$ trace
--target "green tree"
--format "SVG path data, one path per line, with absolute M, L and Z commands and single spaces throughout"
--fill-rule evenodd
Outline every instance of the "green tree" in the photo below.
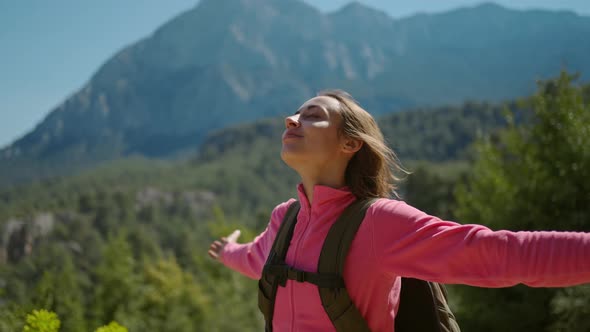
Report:
M 14 304 L 4 304 L 0 310 L 0 331 L 17 331 L 21 329 L 25 325 L 25 321 L 26 311 L 21 307 Z
M 428 163 L 420 163 L 410 168 L 411 172 L 401 184 L 399 192 L 402 199 L 414 206 L 430 214 L 435 215 L 443 219 L 451 220 L 455 219 L 452 213 L 455 198 L 453 194 L 454 189 L 460 177 L 465 171 L 465 167 L 457 163 L 445 165 L 441 163 L 436 164 Z M 447 171 L 452 168 L 453 172 Z
M 143 271 L 142 293 L 140 295 L 142 302 L 139 309 L 142 316 L 142 322 L 136 322 L 136 328 L 129 328 L 133 330 L 172 332 L 184 332 L 204 330 L 202 326 L 207 315 L 207 309 L 210 304 L 210 300 L 193 276 L 182 269 L 173 257 L 159 259 L 155 262 L 146 264 Z
M 86 328 L 84 298 L 80 278 L 72 259 L 71 255 L 67 249 L 57 246 L 54 255 L 59 258 L 54 261 L 54 268 L 45 270 L 41 278 L 36 285 L 36 291 L 33 298 L 33 303 L 34 307 L 47 309 L 53 311 L 63 319 L 62 326 L 64 332 L 69 332 L 84 331 Z
M 93 305 L 93 322 L 95 326 L 101 323 L 116 320 L 120 321 L 127 325 L 127 321 L 132 319 L 132 313 L 137 310 L 138 302 L 138 289 L 141 280 L 137 270 L 137 264 L 133 255 L 131 247 L 126 238 L 126 234 L 122 232 L 116 235 L 110 236 L 102 252 L 102 259 L 96 269 L 94 275 L 96 282 Z
M 60 321 L 57 315 L 53 312 L 52 312 L 43 309 L 39 310 L 35 310 L 30 314 L 27 315 L 26 320 L 26 324 L 23 329 L 23 332 L 55 332 L 59 331 L 60 325 Z
M 128 329 L 113 321 L 114 322 L 112 322 L 105 326 L 100 327 L 94 332 L 128 332 Z
M 581 87 L 573 84 L 574 77 L 563 72 L 558 78 L 540 83 L 538 93 L 523 104 L 520 110 L 508 112 L 509 127 L 493 137 L 476 144 L 478 156 L 465 186 L 460 186 L 457 192 L 457 206 L 456 215 L 460 221 L 487 225 L 494 229 L 530 230 L 539 229 L 572 230 L 590 230 L 590 144 L 590 107 Z M 557 294 L 555 289 L 535 289 L 519 286 L 500 290 L 486 290 L 462 287 L 462 303 L 466 304 L 459 313 L 466 330 L 491 331 L 546 331 L 552 320 L 551 313 L 552 298 Z M 526 123 L 518 126 L 514 123 L 524 118 Z M 565 310 L 552 310 L 556 315 L 563 314 Z M 570 306 L 571 310 L 576 310 L 576 306 Z

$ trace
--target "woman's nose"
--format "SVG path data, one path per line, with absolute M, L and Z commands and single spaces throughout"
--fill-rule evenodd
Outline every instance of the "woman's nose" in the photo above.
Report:
M 298 127 L 300 124 L 298 120 L 299 120 L 299 116 L 298 114 L 294 114 L 296 115 L 289 116 L 285 118 L 285 124 L 286 128 L 291 128 Z

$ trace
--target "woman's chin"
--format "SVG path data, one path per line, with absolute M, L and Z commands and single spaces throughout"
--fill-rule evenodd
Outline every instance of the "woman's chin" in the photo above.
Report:
M 284 147 L 281 151 L 281 158 L 286 164 L 292 168 L 296 165 L 301 162 L 302 157 L 301 154 L 291 150 Z

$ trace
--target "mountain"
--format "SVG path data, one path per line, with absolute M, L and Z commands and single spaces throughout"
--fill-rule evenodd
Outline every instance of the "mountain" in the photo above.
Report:
M 354 2 L 333 13 L 325 14 L 299 0 L 201 0 L 197 6 L 166 23 L 152 35 L 125 48 L 103 64 L 84 86 L 51 112 L 35 129 L 0 152 L 0 186 L 71 172 L 124 156 L 170 157 L 194 153 L 207 134 L 219 128 L 268 117 L 289 114 L 304 101 L 323 88 L 341 88 L 350 92 L 376 115 L 388 112 L 427 105 L 456 104 L 468 99 L 498 101 L 525 95 L 533 91 L 535 80 L 556 75 L 561 68 L 584 73 L 590 72 L 590 38 L 590 18 L 566 12 L 516 11 L 489 4 L 430 15 L 422 14 L 396 20 L 379 11 Z

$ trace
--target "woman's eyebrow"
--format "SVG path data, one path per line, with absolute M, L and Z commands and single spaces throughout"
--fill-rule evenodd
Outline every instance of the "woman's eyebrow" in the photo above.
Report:
M 308 110 L 308 111 L 318 108 L 318 109 L 322 109 L 323 108 L 317 105 L 308 105 L 310 106 L 300 108 L 297 112 L 298 113 L 302 112 L 303 111 Z

